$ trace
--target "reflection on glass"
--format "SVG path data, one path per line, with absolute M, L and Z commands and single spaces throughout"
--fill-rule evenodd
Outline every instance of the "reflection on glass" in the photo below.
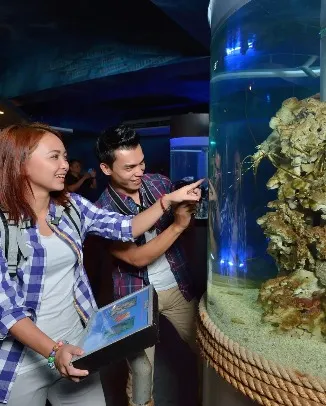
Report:
M 175 188 L 179 188 L 185 185 L 193 182 L 199 179 L 207 178 L 208 168 L 208 137 L 182 137 L 180 138 L 174 138 L 170 140 L 170 178 L 174 184 Z M 202 198 L 198 206 L 195 218 L 198 219 L 207 219 L 208 215 L 208 186 L 206 181 L 201 185 L 202 191 Z

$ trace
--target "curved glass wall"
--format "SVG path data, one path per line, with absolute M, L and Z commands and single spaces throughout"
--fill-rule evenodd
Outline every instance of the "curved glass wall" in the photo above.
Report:
M 211 89 L 209 171 L 210 195 L 209 211 L 208 294 L 208 311 L 215 324 L 228 336 L 242 345 L 276 362 L 315 375 L 326 376 L 326 342 L 325 290 L 326 280 L 326 106 L 323 102 L 326 98 L 325 70 L 326 66 L 326 2 L 313 0 L 251 0 L 212 31 L 211 59 Z M 212 13 L 214 19 L 214 3 Z
M 172 182 L 177 182 L 181 180 L 187 180 L 192 181 L 207 177 L 207 168 L 208 146 L 209 142 L 208 137 L 182 137 L 178 138 L 174 138 L 170 139 L 170 178 Z
M 208 164 L 208 149 L 209 141 L 208 137 L 199 136 L 201 137 L 183 137 L 170 139 L 170 178 L 176 188 L 183 186 L 186 184 L 191 183 L 199 179 L 207 178 Z M 195 217 L 197 219 L 208 219 L 208 187 L 207 182 L 204 182 L 202 186 L 202 198 L 200 203 L 199 203 Z

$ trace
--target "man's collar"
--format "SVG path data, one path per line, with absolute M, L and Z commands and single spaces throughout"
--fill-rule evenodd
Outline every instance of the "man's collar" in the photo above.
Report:
M 129 196 L 121 191 L 116 189 L 110 182 L 108 182 L 107 191 L 111 194 L 109 191 L 114 191 L 121 199 L 126 200 L 127 200 Z
M 127 203 L 128 201 L 128 196 L 119 192 L 116 191 L 110 183 L 108 183 L 107 192 L 110 197 L 114 202 L 118 209 L 119 209 L 120 213 L 127 215 L 132 215 L 136 214 L 132 210 Z
M 107 189 L 107 192 L 114 202 L 122 214 L 136 214 L 132 210 L 127 203 L 131 198 L 128 196 L 120 192 L 117 192 L 114 188 L 109 181 Z M 156 200 L 149 187 L 144 180 L 145 179 L 142 179 L 141 184 L 139 191 L 143 197 L 145 196 L 149 203 L 152 205 L 154 204 Z M 135 202 L 135 206 L 136 208 L 136 204 Z

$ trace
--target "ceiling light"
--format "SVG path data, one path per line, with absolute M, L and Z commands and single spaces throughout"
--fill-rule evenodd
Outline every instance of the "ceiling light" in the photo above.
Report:
M 4 111 L 0 111 L 0 115 L 4 115 Z

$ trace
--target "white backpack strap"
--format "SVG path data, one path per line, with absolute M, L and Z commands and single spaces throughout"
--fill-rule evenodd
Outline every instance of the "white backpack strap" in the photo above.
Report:
M 8 271 L 11 277 L 16 277 L 17 268 L 22 257 L 26 260 L 31 253 L 30 249 L 27 245 L 24 237 L 22 229 L 30 226 L 30 221 L 25 221 L 21 223 L 17 226 L 14 222 L 9 220 L 8 213 L 4 212 L 0 209 L 0 222 L 1 244 L 8 266 Z
M 17 235 L 18 227 L 9 223 L 11 223 L 8 218 L 8 214 L 0 210 L 0 224 L 1 240 L 1 244 L 4 254 L 5 258 L 7 259 L 8 267 L 8 271 L 11 276 L 15 276 L 17 268 L 18 260 L 18 252 Z

